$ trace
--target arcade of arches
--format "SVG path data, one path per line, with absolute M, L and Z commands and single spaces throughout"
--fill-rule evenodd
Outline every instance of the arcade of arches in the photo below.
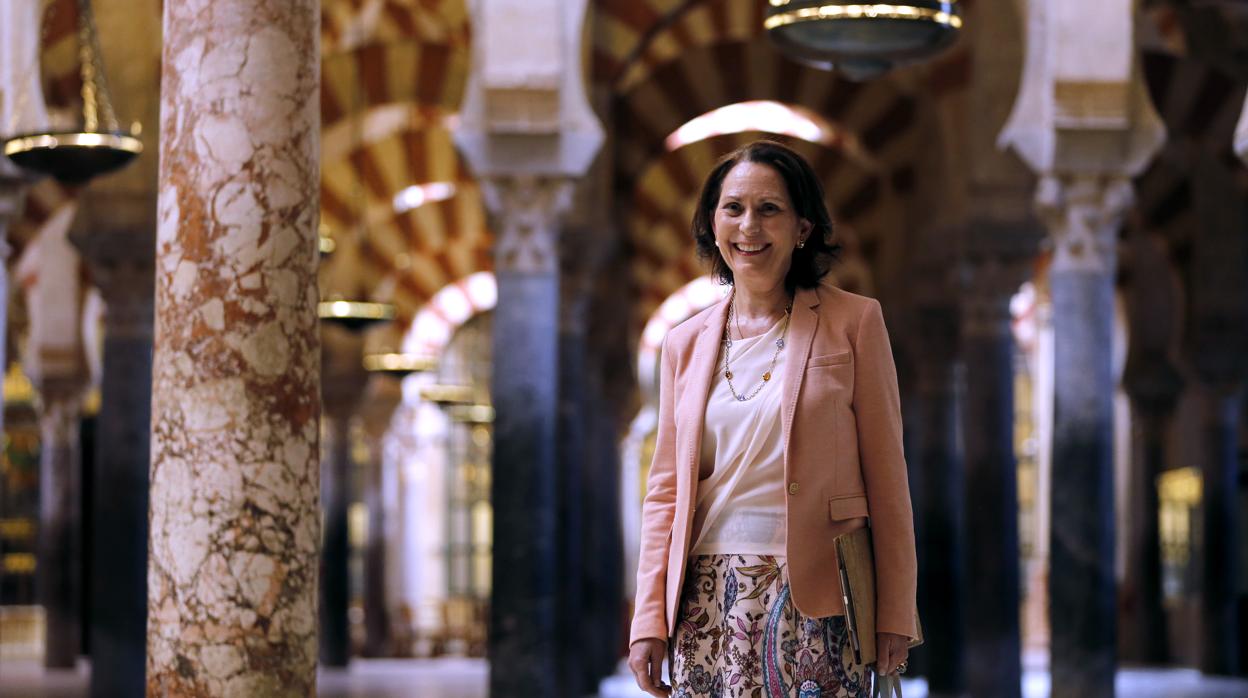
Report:
M 90 659 L 90 695 L 314 695 L 317 671 L 371 658 L 486 657 L 490 696 L 590 696 L 625 656 L 642 495 L 657 419 L 657 355 L 666 331 L 724 294 L 694 254 L 689 224 L 701 180 L 719 156 L 760 136 L 781 139 L 806 157 L 823 181 L 844 255 L 826 282 L 882 301 L 899 375 L 920 564 L 919 605 L 928 642 L 910 660 L 931 695 L 1020 696 L 1025 667 L 1046 669 L 1055 696 L 1112 696 L 1116 667 L 1192 667 L 1209 676 L 1248 676 L 1248 200 L 1248 12 L 1231 0 L 1110 0 L 1091 13 L 1077 0 L 960 0 L 964 32 L 938 57 L 861 82 L 787 58 L 765 37 L 761 0 L 0 0 L 0 137 L 72 128 L 84 109 L 80 14 L 90 6 L 116 115 L 137 130 L 145 151 L 121 171 L 71 186 L 0 161 L 0 244 L 4 253 L 4 450 L 0 468 L 0 696 L 5 663 L 36 662 L 52 673 Z M 389 303 L 394 317 L 370 323 L 316 319 L 319 301 Z

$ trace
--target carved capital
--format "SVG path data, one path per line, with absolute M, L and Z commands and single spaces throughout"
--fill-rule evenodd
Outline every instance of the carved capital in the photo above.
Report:
M 484 188 L 487 203 L 495 217 L 497 236 L 495 251 L 495 267 L 500 272 L 535 274 L 551 274 L 557 271 L 559 261 L 558 254 L 559 225 L 561 217 L 570 207 L 573 183 L 569 178 L 517 175 L 490 178 L 485 181 Z
M 1037 210 L 1047 227 L 1054 254 L 1052 270 L 1112 273 L 1116 265 L 1116 248 L 1117 234 L 1125 213 L 1132 204 L 1134 195 L 1130 179 L 1125 175 L 1098 176 L 1094 175 L 1078 175 L 1060 176 L 1048 175 L 1041 180 L 1037 188 Z

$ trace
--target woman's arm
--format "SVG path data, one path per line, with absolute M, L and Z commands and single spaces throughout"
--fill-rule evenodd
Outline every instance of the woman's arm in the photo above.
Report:
M 902 425 L 897 380 L 891 347 L 879 302 L 871 299 L 860 318 L 855 343 L 855 370 L 853 408 L 856 418 L 861 465 L 867 493 L 876 567 L 877 631 L 918 638 L 915 610 L 917 569 L 912 510 L 902 443 Z
M 646 637 L 665 641 L 669 633 L 665 613 L 667 564 L 676 496 L 676 431 L 674 415 L 674 366 L 666 338 L 662 346 L 658 425 L 655 449 L 647 481 L 647 493 L 643 503 L 641 537 L 634 612 L 630 635 L 630 644 Z

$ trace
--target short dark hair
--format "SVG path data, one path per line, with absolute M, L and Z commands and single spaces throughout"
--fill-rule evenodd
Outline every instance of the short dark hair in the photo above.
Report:
M 692 230 L 699 257 L 710 261 L 712 272 L 723 284 L 733 284 L 733 274 L 715 243 L 713 221 L 723 182 L 729 172 L 739 163 L 750 162 L 769 166 L 780 173 L 798 218 L 808 220 L 813 227 L 803 247 L 793 251 L 793 259 L 784 283 L 791 293 L 797 288 L 811 288 L 817 286 L 839 257 L 842 246 L 834 241 L 832 220 L 824 200 L 824 192 L 822 184 L 807 161 L 800 155 L 785 145 L 773 140 L 759 140 L 740 147 L 722 158 L 712 170 L 703 185 L 692 221 Z

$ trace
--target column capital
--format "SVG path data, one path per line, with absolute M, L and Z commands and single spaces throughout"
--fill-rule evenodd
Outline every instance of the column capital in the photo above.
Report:
M 559 268 L 558 245 L 560 218 L 570 209 L 573 181 L 567 177 L 546 177 L 527 174 L 521 175 L 487 177 L 482 181 L 486 202 L 497 221 L 496 232 L 495 266 L 499 272 L 536 273 L 554 273 Z
M 1083 174 L 1043 176 L 1038 185 L 1036 196 L 1037 211 L 1048 227 L 1053 253 L 1052 271 L 1076 271 L 1112 273 L 1116 265 L 1117 234 L 1123 217 L 1134 201 L 1132 182 L 1125 173 L 1110 175 Z

